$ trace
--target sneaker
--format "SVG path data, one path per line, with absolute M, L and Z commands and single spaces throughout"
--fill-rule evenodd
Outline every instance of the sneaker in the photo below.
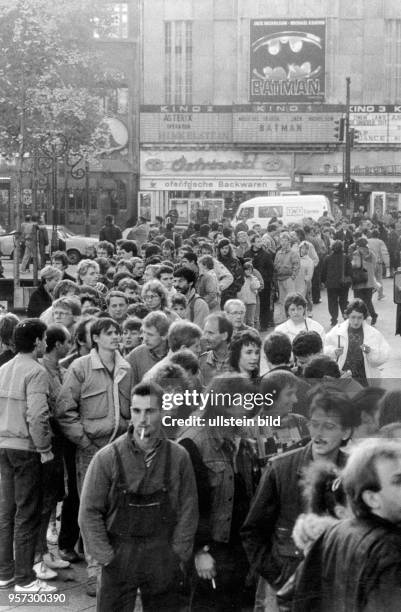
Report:
M 54 571 L 48 567 L 47 566 L 43 561 L 36 563 L 33 567 L 33 569 L 38 579 L 43 580 L 49 580 L 57 578 L 57 572 Z
M 11 578 L 7 580 L 0 580 L 0 589 L 6 589 L 13 585 L 14 585 L 14 578 Z
M 378 295 L 378 299 L 379 301 L 385 299 L 386 297 L 384 294 L 379 296 Z
M 43 555 L 43 560 L 47 567 L 53 569 L 57 570 L 58 569 L 65 569 L 69 567 L 70 567 L 70 563 L 67 561 L 56 557 L 53 553 L 49 552 Z
M 22 586 L 19 585 L 15 585 L 14 590 L 17 593 L 51 593 L 57 591 L 57 587 L 48 585 L 47 583 L 38 579 L 26 585 Z
M 96 597 L 97 591 L 97 578 L 96 576 L 93 576 L 89 577 L 86 583 L 86 592 L 88 596 L 92 597 Z
M 55 521 L 51 521 L 49 524 L 46 535 L 47 542 L 52 545 L 56 545 L 58 542 L 58 534 L 57 530 L 56 523 Z

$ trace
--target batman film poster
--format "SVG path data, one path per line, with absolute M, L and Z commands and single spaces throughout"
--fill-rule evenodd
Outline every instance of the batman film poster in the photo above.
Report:
M 306 102 L 310 101 L 323 102 L 325 93 L 325 19 L 300 19 L 278 20 L 259 19 L 250 21 L 250 102 Z

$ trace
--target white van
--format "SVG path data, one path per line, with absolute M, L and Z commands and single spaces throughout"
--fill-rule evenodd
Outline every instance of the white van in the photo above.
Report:
M 259 224 L 265 230 L 269 224 L 272 217 L 276 217 L 282 220 L 285 225 L 302 222 L 302 218 L 309 217 L 316 221 L 322 216 L 326 210 L 331 216 L 331 210 L 329 201 L 326 196 L 320 195 L 295 195 L 267 196 L 262 196 L 253 198 L 241 203 L 234 218 L 234 226 L 244 220 L 251 230 L 255 224 Z

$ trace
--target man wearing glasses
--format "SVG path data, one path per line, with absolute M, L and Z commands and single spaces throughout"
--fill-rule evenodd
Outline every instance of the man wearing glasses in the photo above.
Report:
M 244 303 L 239 299 L 231 299 L 226 301 L 224 305 L 224 312 L 226 316 L 231 322 L 233 326 L 233 338 L 238 334 L 243 331 L 250 330 L 254 328 L 248 326 L 244 323 L 245 319 L 246 309 Z
M 356 418 L 349 398 L 343 393 L 329 387 L 320 386 L 313 388 L 309 395 L 309 419 L 308 424 L 311 440 L 305 447 L 278 456 L 272 459 L 262 479 L 241 532 L 245 549 L 252 569 L 262 577 L 259 582 L 254 610 L 267 609 L 271 612 L 278 611 L 276 593 L 292 575 L 302 559 L 302 553 L 295 545 L 292 538 L 292 531 L 297 517 L 305 510 L 300 486 L 300 481 L 304 468 L 313 461 L 322 460 L 331 461 L 341 468 L 346 464 L 346 455 L 341 449 L 351 437 Z M 258 609 L 258 605 L 267 607 Z
M 53 318 L 53 323 L 64 326 L 72 336 L 74 335 L 76 323 L 81 314 L 81 305 L 79 299 L 74 296 L 65 296 L 59 298 L 53 302 L 52 308 Z

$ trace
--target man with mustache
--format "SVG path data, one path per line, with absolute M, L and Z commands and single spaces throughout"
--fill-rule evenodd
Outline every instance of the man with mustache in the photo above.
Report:
M 340 468 L 345 465 L 346 455 L 340 448 L 350 439 L 355 423 L 355 417 L 349 397 L 333 388 L 321 386 L 310 391 L 309 427 L 311 440 L 305 447 L 274 457 L 265 471 L 241 532 L 244 546 L 252 569 L 264 579 L 259 581 L 255 605 L 255 610 L 269 609 L 270 612 L 278 612 L 276 593 L 292 575 L 302 559 L 302 553 L 295 545 L 292 538 L 292 532 L 296 519 L 304 510 L 300 482 L 303 470 L 311 461 L 324 460 L 334 462 Z

